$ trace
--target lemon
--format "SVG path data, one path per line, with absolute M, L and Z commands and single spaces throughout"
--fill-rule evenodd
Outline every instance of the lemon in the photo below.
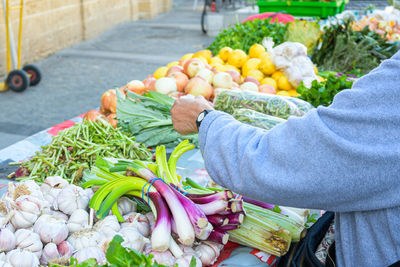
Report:
M 206 64 L 207 63 L 211 60 L 212 54 L 212 52 L 210 50 L 206 49 L 207 50 L 202 50 L 195 53 L 194 54 L 192 57 L 193 58 L 197 58 L 201 57 L 206 59 L 207 60 Z
M 164 66 L 159 68 L 154 72 L 154 75 L 153 73 L 154 78 L 158 79 L 166 76 L 167 70 L 168 72 L 168 67 Z
M 287 92 L 291 95 L 289 96 L 296 97 L 301 95 L 299 94 L 298 94 L 296 90 L 290 90 Z
M 228 60 L 228 64 L 232 65 L 240 69 L 247 60 L 247 55 L 243 50 L 237 49 L 236 49 L 229 55 Z
M 283 90 L 288 91 L 293 89 L 286 76 L 282 75 L 284 76 L 281 76 L 278 80 L 277 85 L 278 83 L 278 88 L 279 90 Z
M 259 82 L 263 80 L 264 76 L 264 74 L 260 71 L 256 69 L 255 69 L 248 71 L 248 72 L 246 76 L 248 77 L 249 76 L 254 78 L 258 80 Z
M 232 65 L 227 64 L 223 67 L 225 67 L 225 71 L 228 70 L 235 70 L 239 72 L 240 74 L 240 70 L 234 66 Z
M 282 76 L 284 76 L 284 73 L 281 71 L 277 71 L 275 72 L 271 75 L 271 79 L 272 77 L 277 83 L 278 81 L 278 79 Z
M 254 70 L 257 69 L 261 62 L 261 60 L 257 58 L 250 58 L 250 59 L 246 61 L 246 62 L 242 67 L 242 71 L 244 75 L 248 75 L 247 74 L 250 70 Z
M 220 57 L 216 56 L 214 58 L 213 56 L 210 60 L 210 64 L 212 65 L 213 63 L 217 63 L 224 64 L 224 62 Z
M 271 56 L 264 55 L 264 56 L 261 60 L 261 62 L 259 66 L 259 70 L 261 70 L 265 75 L 269 75 L 273 74 L 276 70 L 275 66 L 272 61 L 270 57 Z
M 177 61 L 172 61 L 174 62 L 170 62 L 167 66 L 167 68 L 169 68 L 176 65 L 179 65 L 179 62 Z
M 279 91 L 275 94 L 278 95 L 286 96 L 290 97 L 290 94 L 286 91 Z
M 211 66 L 216 69 L 216 70 L 220 72 L 224 72 L 226 69 L 225 70 L 225 65 L 218 63 L 214 63 L 216 64 L 212 64 Z
M 218 55 L 223 61 L 227 61 L 229 57 L 229 56 L 233 51 L 233 49 L 229 47 L 225 47 L 221 49 L 220 50 Z
M 185 54 L 181 59 L 182 60 L 187 60 L 191 59 L 194 54 L 192 53 L 187 53 L 189 54 Z
M 254 44 L 250 47 L 249 52 L 249 56 L 252 58 L 262 58 L 260 57 L 264 55 L 265 51 L 266 53 L 264 46 L 263 46 L 259 44 Z
M 267 77 L 265 78 L 260 82 L 262 86 L 263 85 L 266 84 L 271 86 L 275 88 L 276 91 L 277 87 L 277 83 L 273 78 Z

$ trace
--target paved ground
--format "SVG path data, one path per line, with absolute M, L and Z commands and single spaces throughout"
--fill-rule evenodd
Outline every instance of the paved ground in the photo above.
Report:
M 97 38 L 66 49 L 36 63 L 40 68 L 43 74 L 43 80 L 38 86 L 29 88 L 24 93 L 16 93 L 9 91 L 0 94 L 0 149 L 1 149 L 37 132 L 76 116 L 100 105 L 101 94 L 107 89 L 124 84 L 133 79 L 143 79 L 157 68 L 162 65 L 180 58 L 183 54 L 195 51 L 207 46 L 211 43 L 212 39 L 202 34 L 200 28 L 200 13 L 192 10 L 192 1 L 182 0 L 175 0 L 173 10 L 168 13 L 160 15 L 152 20 L 142 20 L 123 24 L 115 27 Z

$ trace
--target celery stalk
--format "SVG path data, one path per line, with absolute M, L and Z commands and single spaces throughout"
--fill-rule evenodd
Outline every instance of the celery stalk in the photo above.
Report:
M 251 211 L 264 218 L 273 221 L 281 227 L 287 230 L 291 233 L 292 241 L 297 242 L 305 236 L 306 232 L 306 228 L 302 225 L 298 223 L 293 219 L 285 215 L 275 212 L 271 210 L 262 208 L 258 206 L 248 203 L 244 202 L 244 206 L 246 211 L 247 212 Z M 244 223 L 247 221 L 245 219 Z
M 229 240 L 240 244 L 246 246 L 252 247 L 277 256 L 283 256 L 288 250 L 291 243 L 291 235 L 289 231 L 280 227 L 279 225 L 253 211 L 249 210 L 245 216 L 243 224 L 237 229 L 229 231 Z

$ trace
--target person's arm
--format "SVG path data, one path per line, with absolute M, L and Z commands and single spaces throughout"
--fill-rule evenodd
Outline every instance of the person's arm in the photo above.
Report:
M 244 125 L 225 113 L 214 111 L 207 115 L 200 127 L 200 145 L 208 172 L 216 182 L 234 191 L 250 197 L 270 203 L 295 207 L 314 208 L 341 212 L 388 208 L 400 205 L 400 63 L 398 57 L 386 61 L 378 68 L 358 81 L 351 90 L 346 90 L 338 94 L 330 107 L 321 107 L 310 112 L 304 118 L 291 118 L 286 122 L 268 131 Z

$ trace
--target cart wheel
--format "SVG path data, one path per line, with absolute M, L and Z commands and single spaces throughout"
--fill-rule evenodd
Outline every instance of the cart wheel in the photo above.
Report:
M 10 89 L 16 92 L 21 92 L 28 88 L 29 84 L 29 77 L 27 73 L 25 71 L 21 70 L 14 70 L 10 72 L 7 77 L 7 84 Z
M 25 66 L 24 65 L 23 70 L 28 74 L 30 81 L 30 86 L 34 86 L 38 84 L 41 80 L 41 73 L 39 69 L 36 65 L 30 64 Z

